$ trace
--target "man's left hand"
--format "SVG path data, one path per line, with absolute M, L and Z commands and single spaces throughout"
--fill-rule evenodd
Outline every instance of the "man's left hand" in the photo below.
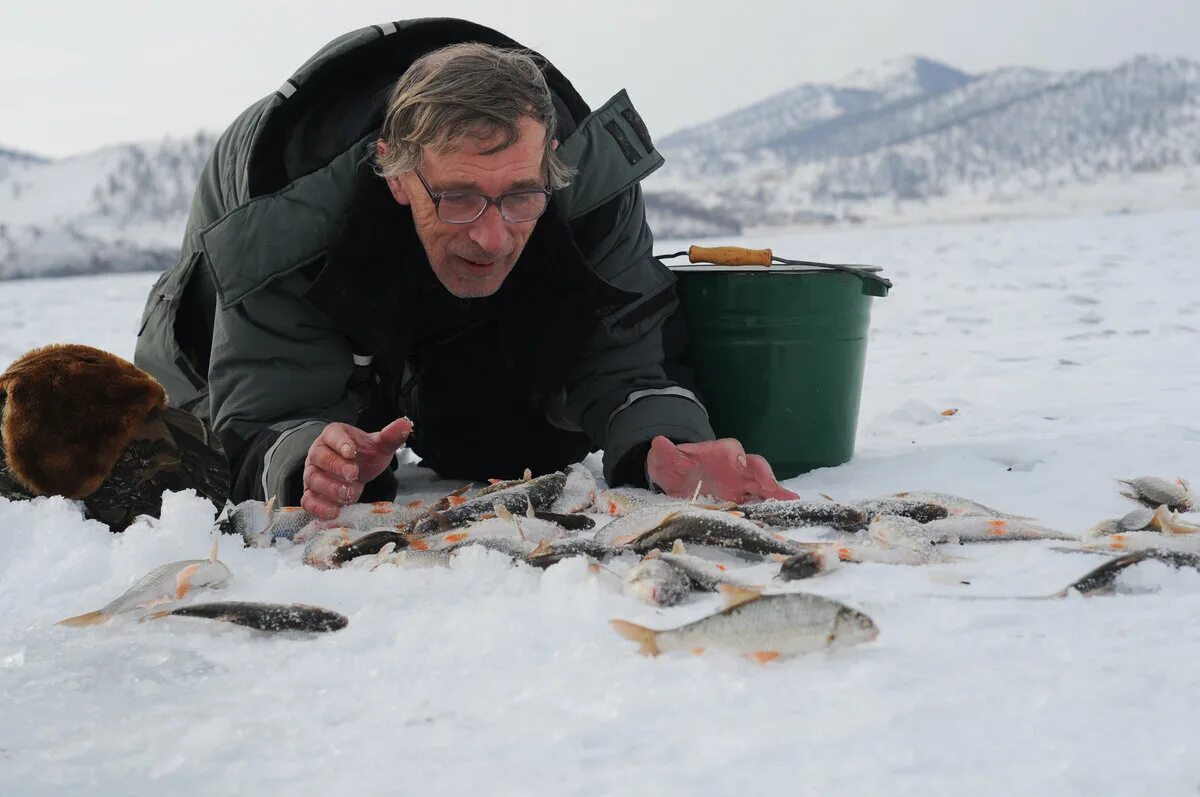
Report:
M 762 456 L 747 455 L 739 441 L 730 438 L 697 443 L 674 444 L 663 435 L 653 438 L 647 458 L 647 471 L 651 480 L 669 495 L 682 498 L 691 498 L 699 484 L 702 494 L 741 504 L 755 499 L 774 498 L 785 500 L 798 498 L 797 494 L 785 488 L 776 481 L 770 466 Z

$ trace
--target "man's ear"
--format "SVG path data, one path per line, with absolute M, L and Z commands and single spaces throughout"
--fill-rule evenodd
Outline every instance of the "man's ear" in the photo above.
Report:
M 402 205 L 411 205 L 408 193 L 401 181 L 399 177 L 386 177 L 385 180 L 388 186 L 389 190 L 396 202 Z M 377 157 L 381 158 L 385 157 L 388 151 L 387 145 L 384 141 L 380 140 L 376 142 L 376 149 Z
M 399 177 L 387 177 L 385 179 L 391 194 L 397 203 L 407 206 L 411 204 L 411 202 L 407 191 Z
M 553 139 L 551 143 L 551 150 L 553 151 L 557 150 L 558 146 L 559 146 L 559 142 L 557 139 Z

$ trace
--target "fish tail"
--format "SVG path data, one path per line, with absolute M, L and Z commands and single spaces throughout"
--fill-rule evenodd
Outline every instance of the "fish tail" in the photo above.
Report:
M 643 655 L 656 656 L 662 653 L 657 644 L 658 631 L 623 620 L 615 619 L 610 621 L 610 625 L 623 637 L 640 645 L 638 652 Z
M 106 623 L 111 617 L 101 610 L 97 610 L 62 620 L 56 624 L 71 627 L 86 627 L 98 625 Z

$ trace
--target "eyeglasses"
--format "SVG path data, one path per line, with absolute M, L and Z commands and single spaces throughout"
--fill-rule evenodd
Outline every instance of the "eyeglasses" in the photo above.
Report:
M 496 205 L 503 219 L 511 223 L 526 223 L 537 219 L 546 211 L 551 193 L 547 188 L 527 189 L 507 193 L 494 197 L 475 192 L 455 191 L 434 192 L 419 170 L 413 169 L 433 202 L 439 219 L 444 222 L 454 224 L 468 224 L 482 216 L 490 205 Z

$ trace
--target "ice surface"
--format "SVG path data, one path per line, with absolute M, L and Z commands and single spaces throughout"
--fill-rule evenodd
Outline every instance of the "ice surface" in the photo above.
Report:
M 720 598 L 703 595 L 661 611 L 620 595 L 619 580 L 572 559 L 541 572 L 484 549 L 464 550 L 447 568 L 317 571 L 299 565 L 299 550 L 244 549 L 225 539 L 220 556 L 234 574 L 219 599 L 313 603 L 348 615 L 348 629 L 318 638 L 273 638 L 242 628 L 181 618 L 71 630 L 53 622 L 101 606 L 155 565 L 208 554 L 212 509 L 190 494 L 169 495 L 162 519 L 113 537 L 61 498 L 0 506 L 0 794 L 80 794 L 657 794 L 1195 794 L 1200 781 L 1196 763 L 1200 576 L 1150 563 L 1127 576 L 1135 594 L 1039 601 L 1003 597 L 1051 594 L 1102 562 L 1098 555 L 1060 553 L 1044 542 L 955 548 L 955 562 L 919 567 L 851 564 L 815 579 L 771 587 L 828 594 L 867 612 L 882 631 L 873 644 L 759 666 L 723 655 L 642 658 L 607 626 L 616 617 L 663 629 L 714 611 Z M 853 462 L 788 481 L 804 497 L 854 498 L 914 489 L 958 494 L 1075 534 L 1132 508 L 1111 479 L 1133 473 L 1200 479 L 1200 334 L 1200 211 L 867 230 L 805 230 L 743 239 L 784 256 L 882 264 L 897 286 L 874 306 L 857 454 Z M 149 275 L 7 283 L 0 287 L 0 367 L 32 346 L 63 340 L 87 342 L 130 357 Z M 428 473 L 412 470 L 413 489 L 431 490 Z

